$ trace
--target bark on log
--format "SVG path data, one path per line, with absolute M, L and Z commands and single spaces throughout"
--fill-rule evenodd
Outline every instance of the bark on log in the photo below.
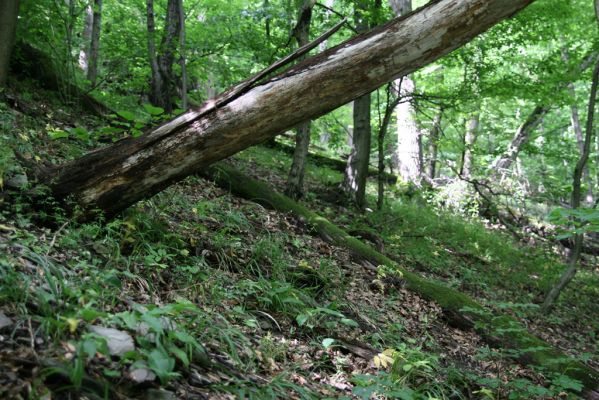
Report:
M 461 329 L 473 329 L 490 344 L 500 347 L 513 349 L 520 363 L 542 367 L 547 371 L 566 375 L 581 382 L 585 389 L 584 396 L 589 399 L 595 399 L 599 394 L 599 372 L 568 356 L 532 334 L 517 320 L 508 315 L 494 314 L 466 295 L 449 288 L 437 281 L 422 277 L 406 270 L 390 259 L 305 207 L 289 198 L 273 190 L 265 183 L 251 178 L 223 163 L 202 170 L 202 174 L 237 195 L 283 212 L 291 213 L 305 222 L 323 239 L 335 245 L 347 248 L 358 258 L 375 265 L 384 265 L 395 268 L 399 272 L 407 288 L 422 297 L 439 304 L 448 323 Z
M 400 76 L 404 76 L 452 51 L 500 21 L 516 13 L 535 0 L 434 0 L 422 8 L 370 31 L 306 60 L 285 72 L 240 93 L 235 88 L 206 103 L 199 109 L 191 110 L 136 139 L 128 139 L 90 153 L 57 169 L 45 179 L 57 199 L 73 198 L 86 217 L 93 215 L 92 209 L 100 209 L 108 218 L 139 200 L 157 193 L 172 183 L 215 162 L 265 140 L 303 121 L 320 116 Z

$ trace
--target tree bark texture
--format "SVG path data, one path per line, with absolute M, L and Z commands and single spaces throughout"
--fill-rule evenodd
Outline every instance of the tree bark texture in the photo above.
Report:
M 371 104 L 371 95 L 368 93 L 354 100 L 353 105 L 353 131 L 351 141 L 351 151 L 348 160 L 344 176 L 344 180 L 342 187 L 351 202 L 355 204 L 358 208 L 364 208 L 366 201 L 365 192 L 370 158 L 371 136 L 371 126 L 370 122 Z M 368 3 L 364 1 L 358 1 L 355 6 L 356 8 L 355 12 L 356 30 L 360 33 L 367 31 L 369 27 L 367 12 L 368 10 Z
M 343 189 L 355 205 L 360 208 L 365 206 L 365 192 L 369 166 L 371 139 L 370 108 L 371 97 L 369 93 L 354 100 L 353 105 L 353 123 L 352 148 L 347 163 L 344 176 Z
M 180 27 L 179 8 L 178 0 L 168 0 L 163 33 L 159 50 L 156 49 L 155 36 L 155 21 L 154 4 L 153 0 L 147 0 L 147 19 L 148 41 L 148 50 L 152 74 L 150 96 L 150 101 L 153 105 L 161 107 L 168 113 L 172 112 L 173 108 L 173 101 L 176 96 L 176 86 L 175 79 L 173 75 L 173 64 L 175 60 L 175 56 Z
M 431 278 L 425 278 L 405 269 L 386 256 L 341 229 L 324 218 L 291 199 L 272 190 L 268 184 L 253 179 L 222 163 L 203 170 L 201 174 L 213 180 L 220 186 L 239 196 L 255 201 L 281 212 L 292 213 L 308 225 L 324 240 L 334 245 L 347 248 L 355 258 L 376 266 L 383 265 L 398 271 L 402 283 L 408 289 L 424 299 L 434 302 L 441 308 L 445 320 L 452 326 L 469 331 L 473 329 L 491 345 L 514 350 L 518 361 L 524 364 L 542 367 L 547 371 L 565 375 L 582 382 L 584 386 L 583 397 L 595 400 L 599 394 L 599 372 L 579 361 L 571 358 L 537 337 L 529 333 L 523 324 L 509 315 L 494 313 L 482 306 L 469 296 L 454 290 Z
M 299 123 L 296 129 L 296 143 L 295 150 L 293 154 L 292 163 L 289 173 L 286 186 L 286 194 L 295 199 L 301 198 L 304 194 L 304 180 L 306 163 L 310 139 L 310 131 L 311 121 L 307 120 Z M 298 18 L 292 34 L 294 36 L 299 47 L 301 47 L 309 43 L 309 36 L 312 13 L 312 10 L 315 4 L 316 0 L 305 0 L 298 13 Z
M 2 0 L 0 3 L 0 88 L 4 87 L 7 81 L 12 50 L 14 42 L 15 34 L 17 23 L 19 8 L 19 0 Z
M 89 53 L 87 75 L 87 80 L 90 81 L 92 87 L 96 86 L 96 82 L 98 70 L 99 50 L 100 44 L 102 9 L 102 0 L 94 0 L 93 11 L 93 20 L 91 34 L 90 52 Z
M 94 214 L 93 209 L 103 211 L 108 218 L 139 200 L 157 193 L 169 185 L 220 160 L 267 139 L 303 121 L 320 116 L 397 78 L 406 75 L 452 51 L 501 20 L 511 16 L 533 2 L 533 0 L 514 0 L 507 3 L 503 0 L 438 0 L 431 2 L 419 10 L 381 26 L 308 59 L 265 82 L 258 82 L 250 86 L 238 85 L 200 107 L 189 111 L 137 138 L 125 139 L 105 148 L 99 149 L 58 168 L 44 179 L 57 199 L 72 198 L 87 218 Z

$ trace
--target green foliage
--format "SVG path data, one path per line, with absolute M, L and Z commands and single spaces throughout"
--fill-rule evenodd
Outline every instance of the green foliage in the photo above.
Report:
M 599 209 L 595 208 L 579 208 L 575 209 L 559 208 L 555 208 L 549 215 L 549 219 L 553 224 L 558 225 L 560 230 L 557 238 L 560 239 L 568 238 L 577 234 L 593 233 L 599 232 Z

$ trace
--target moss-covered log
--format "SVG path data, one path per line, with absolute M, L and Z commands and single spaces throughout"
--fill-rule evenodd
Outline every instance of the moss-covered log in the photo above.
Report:
M 271 189 L 266 183 L 253 179 L 225 164 L 220 163 L 203 171 L 203 175 L 237 195 L 254 201 L 282 212 L 289 212 L 303 220 L 319 235 L 328 242 L 348 249 L 357 257 L 376 265 L 384 265 L 396 268 L 401 274 L 407 288 L 422 297 L 438 304 L 443 311 L 444 317 L 450 325 L 463 329 L 473 329 L 490 344 L 500 347 L 510 349 L 519 362 L 542 368 L 546 371 L 566 375 L 581 382 L 585 389 L 584 396 L 589 399 L 599 399 L 599 372 L 568 356 L 537 337 L 529 333 L 521 323 L 511 316 L 494 313 L 466 295 L 449 288 L 440 282 L 419 276 L 407 270 L 373 248 L 350 235 L 329 221 L 289 198 Z

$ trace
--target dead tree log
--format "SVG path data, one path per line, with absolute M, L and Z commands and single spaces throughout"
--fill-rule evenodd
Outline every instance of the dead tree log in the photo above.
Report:
M 399 18 L 308 59 L 280 74 L 260 83 L 255 80 L 237 86 L 205 104 L 200 108 L 189 111 L 136 139 L 127 139 L 90 153 L 72 162 L 57 168 L 43 179 L 57 199 L 72 198 L 87 218 L 95 208 L 110 217 L 139 200 L 157 193 L 172 183 L 215 162 L 265 140 L 303 121 L 320 116 L 400 76 L 404 76 L 454 50 L 497 23 L 521 10 L 535 0 L 435 0 L 414 12 Z
M 241 197 L 252 200 L 281 212 L 291 213 L 303 221 L 318 235 L 328 242 L 347 249 L 357 258 L 376 266 L 383 265 L 393 268 L 401 274 L 401 279 L 408 289 L 425 299 L 437 303 L 442 310 L 445 320 L 451 325 L 464 330 L 473 329 L 491 345 L 511 349 L 520 363 L 545 368 L 545 371 L 566 375 L 581 382 L 584 386 L 583 396 L 588 399 L 599 399 L 599 372 L 579 361 L 569 357 L 546 342 L 529 333 L 523 324 L 507 314 L 494 313 L 481 305 L 472 298 L 430 278 L 425 278 L 403 268 L 392 260 L 302 205 L 271 189 L 268 184 L 251 178 L 224 163 L 220 163 L 214 166 L 204 169 L 202 175 L 212 180 L 218 185 Z

